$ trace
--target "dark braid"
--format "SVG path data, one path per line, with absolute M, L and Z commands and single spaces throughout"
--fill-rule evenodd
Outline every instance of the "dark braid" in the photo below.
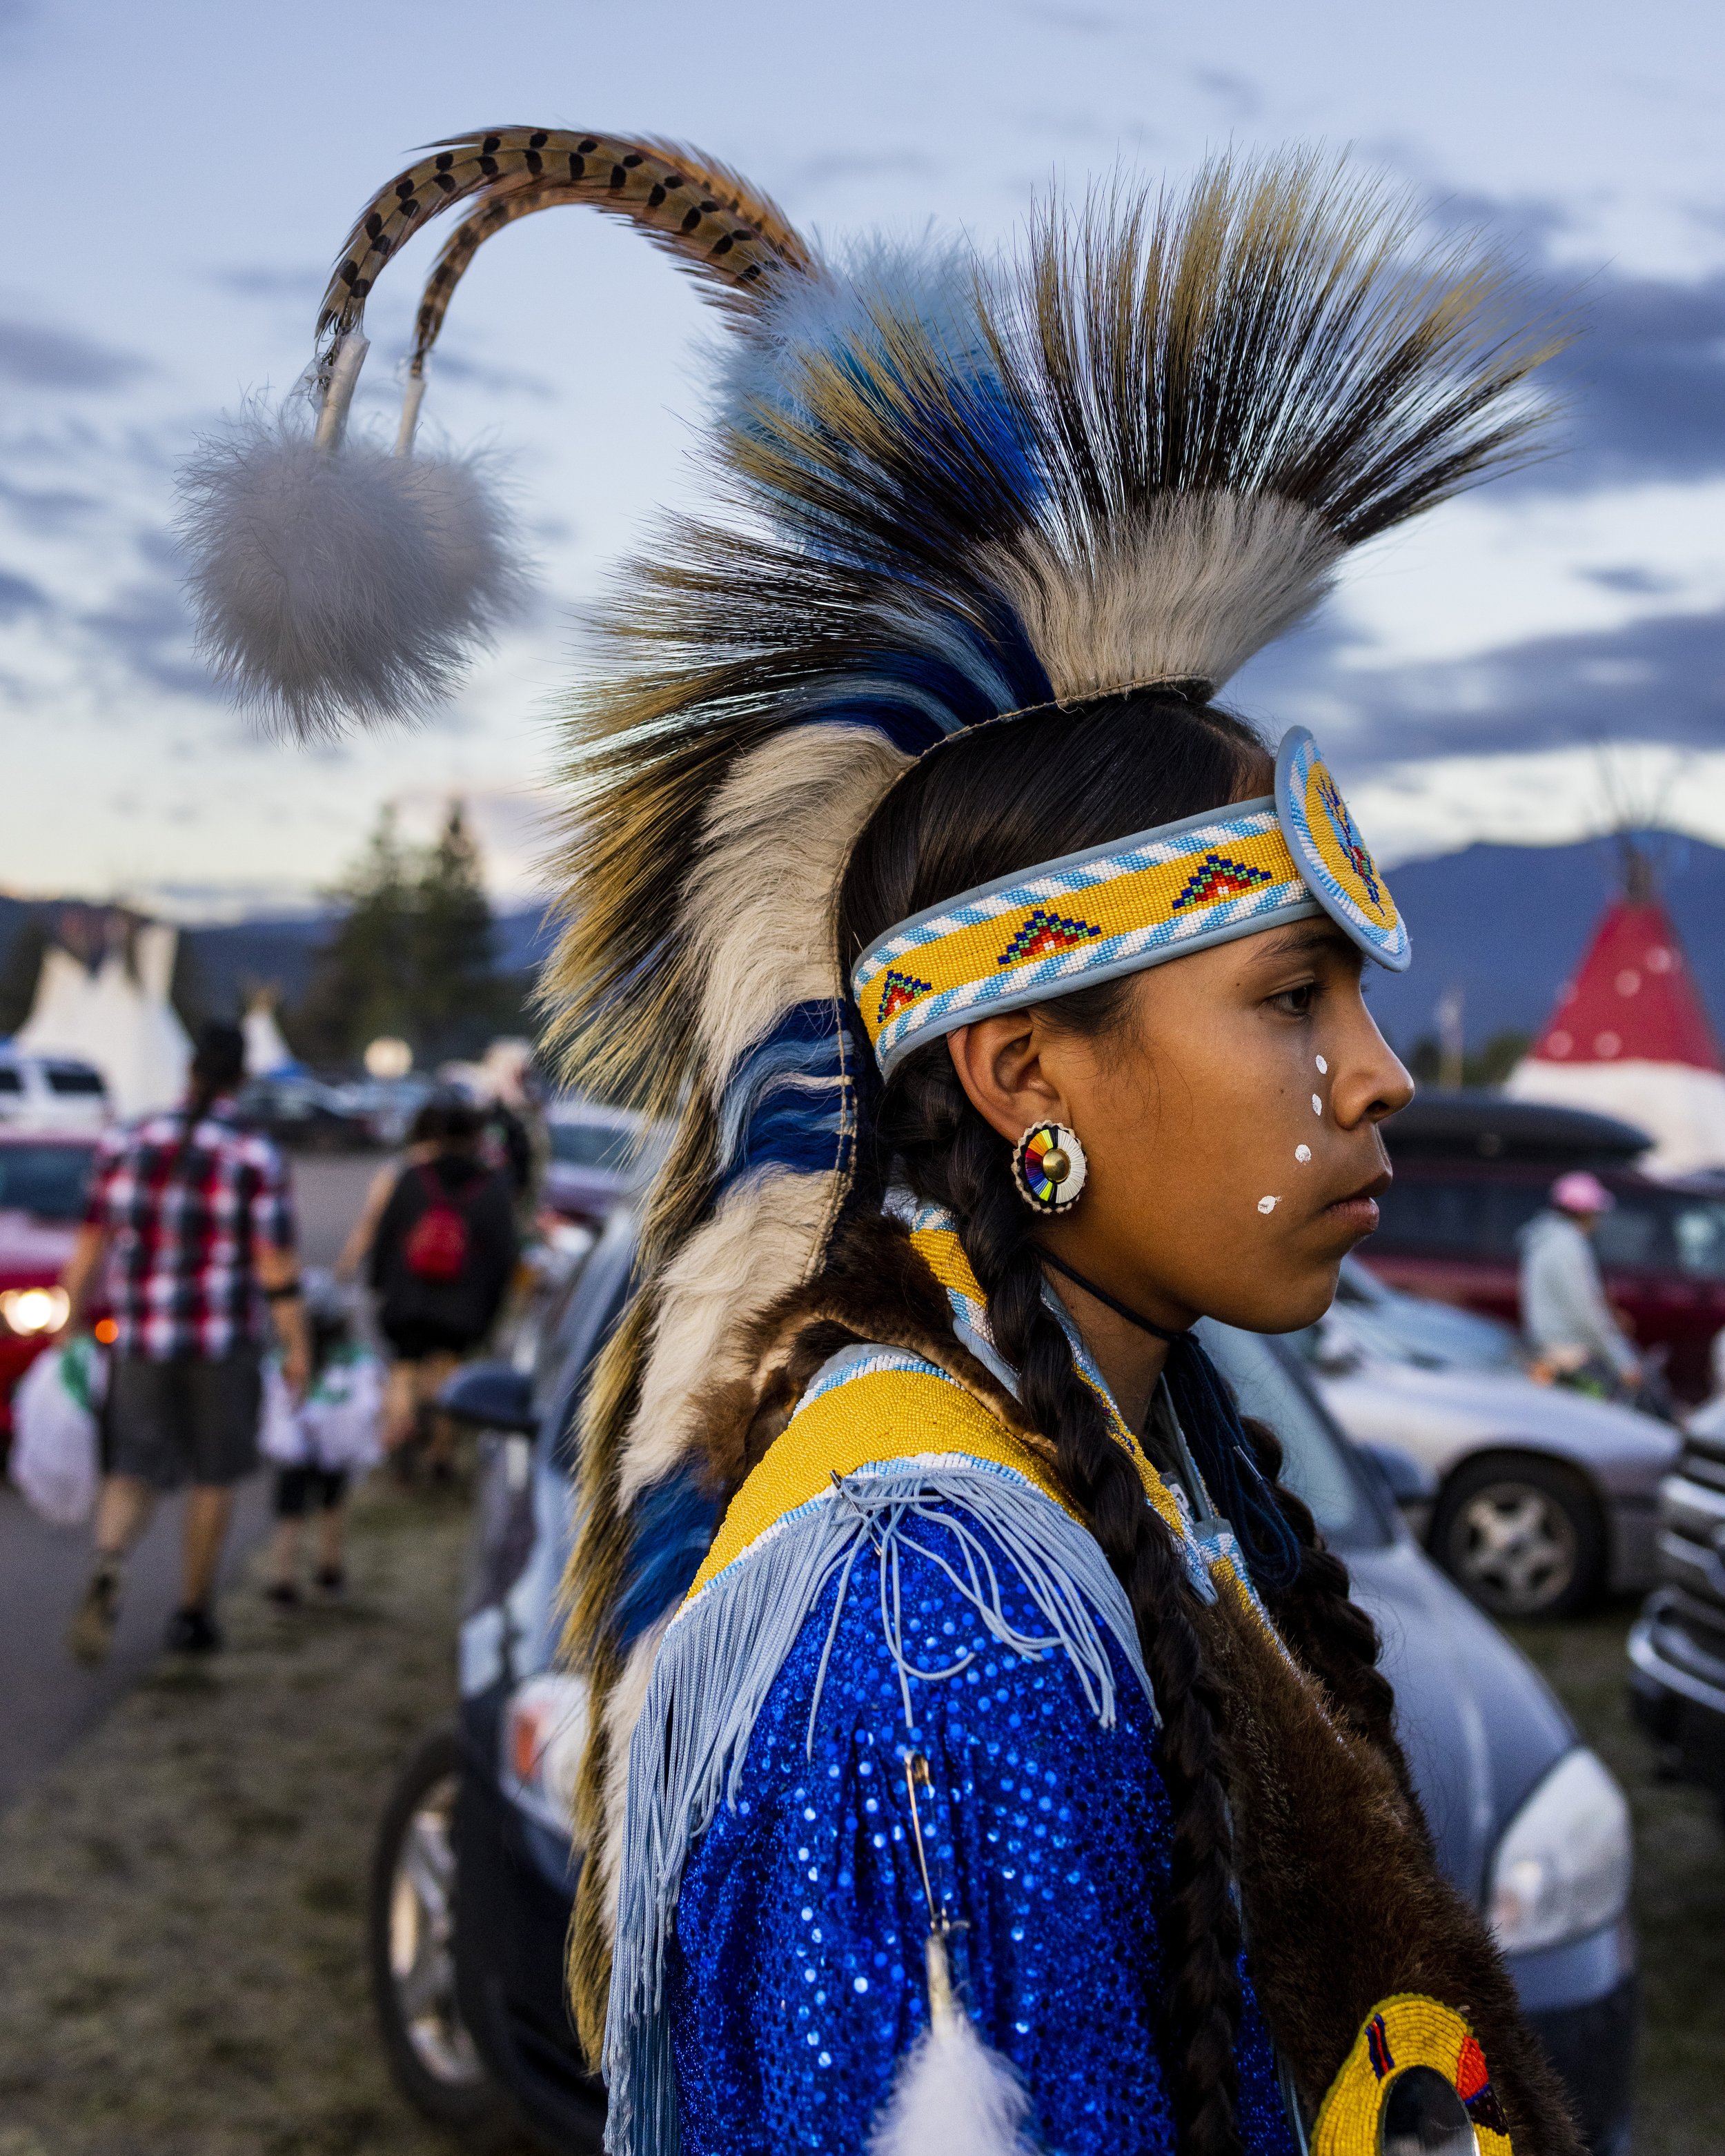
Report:
M 1066 1336 L 1042 1300 L 1043 1270 L 1029 1231 L 1034 1224 L 1010 1183 L 1008 1147 L 967 1102 L 943 1049 L 907 1062 L 884 1102 L 883 1142 L 901 1162 L 918 1194 L 952 1210 L 964 1251 L 988 1298 L 990 1326 L 1000 1352 L 1019 1373 L 1019 1396 L 1028 1416 L 1054 1445 L 1061 1478 L 1128 1596 L 1162 1721 L 1160 1753 L 1173 1817 L 1169 1912 L 1163 1944 L 1165 2059 L 1182 2156 L 1238 2156 L 1236 2037 L 1241 2005 L 1229 1807 L 1218 1759 L 1219 1705 L 1196 1631 L 1197 1600 L 1170 1532 L 1146 1502 L 1137 1471 L 1112 1435 L 1095 1394 L 1076 1373 Z
M 1394 1727 L 1394 1691 L 1378 1666 L 1382 1641 L 1369 1614 L 1351 1599 L 1349 1576 L 1343 1561 L 1326 1548 L 1308 1507 L 1280 1477 L 1284 1450 L 1276 1433 L 1263 1422 L 1247 1418 L 1241 1422 L 1262 1474 L 1302 1549 L 1299 1573 L 1291 1589 L 1266 1594 L 1266 1604 L 1281 1636 L 1302 1665 L 1322 1682 L 1333 1704 L 1354 1732 L 1377 1748 L 1389 1761 L 1415 1825 L 1424 1835 L 1426 1827 L 1406 1759 Z

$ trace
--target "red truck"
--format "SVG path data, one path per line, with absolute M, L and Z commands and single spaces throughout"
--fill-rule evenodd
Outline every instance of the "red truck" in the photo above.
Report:
M 1711 1345 L 1725 1322 L 1725 1178 L 1653 1179 L 1635 1166 L 1651 1142 L 1642 1132 L 1612 1118 L 1472 1091 L 1425 1093 L 1384 1127 L 1396 1179 L 1380 1200 L 1381 1227 L 1358 1254 L 1386 1283 L 1410 1292 L 1519 1323 L 1518 1233 L 1544 1206 L 1552 1182 L 1567 1169 L 1587 1166 L 1612 1190 L 1618 1204 L 1600 1223 L 1595 1245 L 1609 1298 L 1621 1309 L 1640 1348 L 1665 1351 L 1666 1378 L 1680 1401 L 1698 1403 L 1712 1391 Z
M 24 1132 L 0 1127 L 0 1449 L 10 1437 L 12 1396 L 19 1378 L 66 1317 L 65 1298 L 56 1284 L 82 1219 L 95 1147 L 93 1137 L 65 1132 Z M 110 1321 L 100 1317 L 96 1327 L 99 1338 Z

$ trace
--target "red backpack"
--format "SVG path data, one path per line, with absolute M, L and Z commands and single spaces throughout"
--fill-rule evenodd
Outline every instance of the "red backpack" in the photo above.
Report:
M 470 1242 L 468 1221 L 442 1183 L 425 1168 L 419 1170 L 428 1198 L 427 1208 L 410 1229 L 403 1244 L 403 1260 L 408 1272 L 422 1281 L 446 1286 L 458 1281 L 467 1265 Z

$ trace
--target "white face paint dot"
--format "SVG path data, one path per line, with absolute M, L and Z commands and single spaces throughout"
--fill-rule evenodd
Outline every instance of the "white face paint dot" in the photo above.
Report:
M 1321 1116 L 1322 1112 L 1322 1103 L 1321 1098 L 1317 1094 L 1314 1093 L 1312 1096 L 1312 1104 L 1314 1113 Z
M 1277 1197 L 1267 1194 L 1258 1201 L 1257 1209 L 1262 1214 L 1268 1214 L 1273 1212 L 1278 1202 Z
M 1303 1143 L 1296 1147 L 1295 1154 L 1296 1161 L 1302 1164 L 1309 1163 L 1312 1157 L 1311 1148 Z
M 1328 1066 L 1327 1060 L 1323 1055 L 1320 1055 L 1315 1058 L 1317 1070 L 1322 1075 L 1327 1075 Z

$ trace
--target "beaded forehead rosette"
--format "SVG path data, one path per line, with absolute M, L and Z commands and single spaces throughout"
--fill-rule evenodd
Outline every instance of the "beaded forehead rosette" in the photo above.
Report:
M 1412 955 L 1407 929 L 1309 732 L 1291 730 L 1277 755 L 1276 793 L 1102 844 L 986 884 L 899 924 L 865 951 L 852 973 L 853 993 L 884 1073 L 918 1045 L 992 1014 L 1014 1009 L 1292 921 L 1327 915 L 1372 958 L 1393 971 L 1404 970 Z

